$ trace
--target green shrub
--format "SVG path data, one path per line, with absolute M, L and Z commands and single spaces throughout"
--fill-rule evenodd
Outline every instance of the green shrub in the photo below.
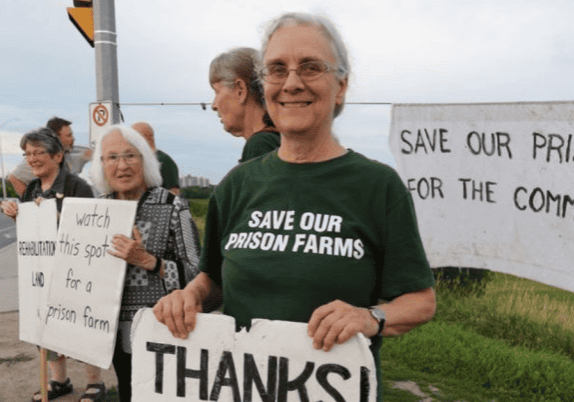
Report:
M 436 281 L 436 288 L 439 290 L 445 289 L 460 295 L 467 295 L 474 294 L 479 295 L 484 294 L 484 291 L 488 282 L 492 280 L 492 275 L 491 271 L 484 269 L 457 267 L 441 267 L 433 269 L 433 274 Z
M 18 198 L 18 196 L 16 192 L 13 188 L 12 183 L 7 180 L 5 181 L 6 193 L 6 197 L 9 198 Z M 0 182 L 0 197 L 5 198 L 3 192 L 3 187 Z

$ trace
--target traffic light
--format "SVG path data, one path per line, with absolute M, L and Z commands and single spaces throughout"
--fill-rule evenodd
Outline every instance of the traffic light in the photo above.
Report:
M 94 47 L 94 30 L 93 9 L 92 0 L 73 0 L 74 7 L 68 7 L 67 10 L 70 20 L 92 47 Z

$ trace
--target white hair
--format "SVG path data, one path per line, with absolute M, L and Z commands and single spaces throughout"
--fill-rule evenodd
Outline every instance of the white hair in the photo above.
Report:
M 105 177 L 102 160 L 102 145 L 103 139 L 112 133 L 117 132 L 129 143 L 136 148 L 138 152 L 142 155 L 143 172 L 145 182 L 148 187 L 159 186 L 162 184 L 162 178 L 160 172 L 160 164 L 155 154 L 145 139 L 136 131 L 129 127 L 118 125 L 113 125 L 106 130 L 97 140 L 90 171 L 91 177 L 94 186 L 101 194 L 110 194 L 114 190 L 109 186 Z
M 346 46 L 341 36 L 333 22 L 326 17 L 319 14 L 313 14 L 294 12 L 285 13 L 272 20 L 267 24 L 263 35 L 260 64 L 260 68 L 264 67 L 263 60 L 266 53 L 269 42 L 274 33 L 279 29 L 286 26 L 307 26 L 314 27 L 320 30 L 330 42 L 334 55 L 337 61 L 336 69 L 334 73 L 336 78 L 340 80 L 348 80 L 351 70 L 350 62 Z M 344 106 L 344 98 L 341 104 L 335 106 L 334 115 L 336 117 L 341 113 Z

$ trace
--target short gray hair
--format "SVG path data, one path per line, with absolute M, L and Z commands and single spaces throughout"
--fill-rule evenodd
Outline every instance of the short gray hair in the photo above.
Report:
M 25 150 L 27 144 L 31 143 L 36 146 L 42 146 L 49 154 L 54 155 L 59 152 L 63 152 L 63 146 L 60 140 L 56 134 L 50 128 L 42 127 L 31 131 L 25 134 L 21 139 L 20 145 L 22 150 L 26 151 Z
M 334 55 L 337 61 L 336 71 L 334 73 L 336 78 L 340 80 L 348 80 L 351 71 L 349 58 L 347 49 L 335 25 L 326 17 L 316 14 L 310 14 L 304 13 L 293 12 L 283 14 L 269 22 L 265 30 L 262 43 L 261 58 L 262 60 L 266 52 L 269 42 L 274 33 L 279 29 L 286 26 L 309 26 L 318 28 L 324 34 L 331 44 Z M 344 106 L 344 98 L 341 104 L 335 106 L 334 115 L 336 117 L 341 113 Z M 261 68 L 265 66 L 260 65 Z
M 237 47 L 220 54 L 212 60 L 209 66 L 209 83 L 214 84 L 218 82 L 222 82 L 228 87 L 233 88 L 236 79 L 238 78 L 244 82 L 256 102 L 263 105 L 263 89 L 257 73 L 257 67 L 260 63 L 259 51 L 250 47 Z
M 124 137 L 125 140 L 137 149 L 142 156 L 144 180 L 148 187 L 159 186 L 162 184 L 162 178 L 160 172 L 160 164 L 155 154 L 143 136 L 133 129 L 129 127 L 118 125 L 113 125 L 106 130 L 96 141 L 96 145 L 90 169 L 91 179 L 95 188 L 102 194 L 109 194 L 114 191 L 108 184 L 104 174 L 102 159 L 102 143 L 105 137 L 112 133 L 117 132 Z

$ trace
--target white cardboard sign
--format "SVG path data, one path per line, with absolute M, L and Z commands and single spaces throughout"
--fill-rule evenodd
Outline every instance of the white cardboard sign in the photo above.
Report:
M 527 278 L 574 292 L 574 128 L 574 102 L 548 102 L 542 103 L 412 105 L 393 105 L 389 144 L 397 162 L 400 175 L 413 196 L 420 230 L 427 255 L 433 267 L 452 266 L 483 268 Z
M 156 320 L 151 309 L 142 309 L 136 315 L 132 328 L 132 381 L 133 399 L 141 402 L 152 401 L 172 402 L 179 401 L 257 402 L 276 401 L 288 402 L 311 401 L 336 401 L 375 402 L 377 389 L 374 361 L 368 345 L 369 341 L 361 334 L 327 352 L 314 349 L 305 324 L 281 321 L 254 320 L 250 331 L 242 330 L 236 334 L 234 318 L 218 314 L 199 314 L 196 328 L 186 340 L 175 339 L 166 327 Z
M 57 215 L 56 200 L 42 200 L 39 206 L 34 202 L 19 203 L 18 208 L 17 231 L 19 310 L 19 334 L 20 340 L 34 344 L 39 344 L 41 339 L 45 317 L 45 309 L 50 280 L 55 260 L 56 239 L 57 231 Z
M 112 237 L 118 233 L 131 237 L 137 205 L 136 201 L 76 198 L 66 198 L 63 205 L 56 245 L 56 265 L 53 272 L 48 300 L 42 345 L 65 355 L 105 369 L 109 368 L 112 359 L 126 268 L 126 262 L 109 254 Z

